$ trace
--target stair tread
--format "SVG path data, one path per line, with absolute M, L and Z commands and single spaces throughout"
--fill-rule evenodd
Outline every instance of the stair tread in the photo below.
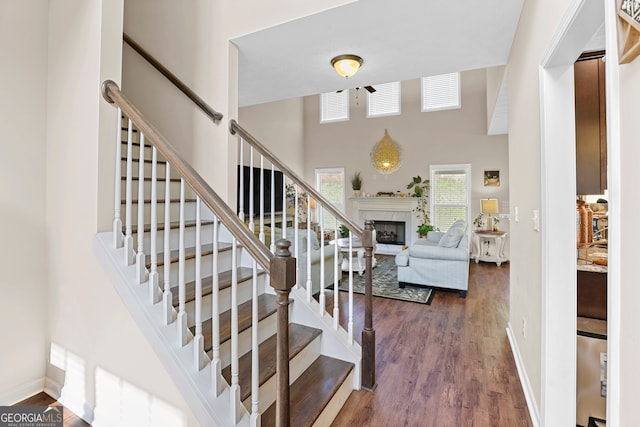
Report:
M 292 426 L 304 427 L 313 425 L 331 399 L 354 367 L 352 363 L 322 355 L 290 386 L 290 421 Z M 268 427 L 275 426 L 276 406 L 274 402 L 261 416 L 261 427 Z
M 276 296 L 269 294 L 262 294 L 258 296 L 258 318 L 260 321 L 264 319 L 277 311 L 277 305 Z M 243 303 L 238 306 L 238 334 L 251 327 L 252 321 L 252 299 Z M 221 344 L 230 339 L 231 335 L 231 311 L 228 310 L 220 314 L 219 318 L 220 326 L 220 342 Z M 205 352 L 209 352 L 212 348 L 212 321 L 209 319 L 203 322 L 202 327 L 204 339 L 204 348 Z M 193 333 L 196 327 L 190 327 Z
M 168 162 L 165 160 L 157 160 L 157 163 L 160 164 L 165 164 Z M 152 159 L 149 159 L 145 158 L 144 162 L 147 163 L 151 164 L 152 163 Z M 139 162 L 139 159 L 137 158 L 132 158 L 132 162 Z M 121 161 L 127 161 L 127 157 L 125 156 L 123 157 L 121 157 Z
M 276 368 L 276 356 L 277 336 L 274 334 L 259 345 L 259 384 L 262 385 L 275 374 Z M 310 327 L 294 323 L 289 323 L 289 361 L 297 355 L 310 343 L 323 332 L 319 329 Z M 239 359 L 239 383 L 241 391 L 241 400 L 244 401 L 251 393 L 252 353 L 251 350 Z M 231 381 L 231 367 L 228 366 L 222 370 L 222 374 L 229 384 Z
M 184 223 L 187 228 L 196 226 L 196 220 L 185 220 Z M 180 221 L 174 221 L 170 223 L 170 229 L 178 229 L 180 225 Z M 157 223 L 157 230 L 162 232 L 165 228 L 164 220 Z M 212 220 L 201 220 L 201 225 L 203 226 L 207 225 L 211 225 L 215 222 Z M 145 224 L 144 228 L 144 232 L 151 232 L 151 224 Z M 137 225 L 132 225 L 132 233 L 137 233 Z M 124 226 L 123 229 L 124 232 Z
M 231 270 L 227 270 L 219 273 L 218 278 L 218 289 L 221 290 L 225 289 L 231 286 Z M 239 284 L 253 277 L 253 269 L 249 267 L 237 267 L 237 278 Z M 202 296 L 206 296 L 212 294 L 213 284 L 213 276 L 207 276 L 202 278 Z M 185 302 L 188 303 L 195 300 L 195 281 L 192 281 L 185 284 Z M 171 288 L 172 296 L 172 303 L 174 307 L 177 307 L 179 303 L 179 286 L 176 285 Z M 263 275 L 265 271 L 259 270 L 257 275 Z
M 201 256 L 207 256 L 213 254 L 213 243 L 201 245 Z M 185 260 L 195 258 L 196 254 L 196 246 L 185 248 Z M 225 252 L 232 249 L 232 244 L 225 242 L 218 242 L 218 252 Z M 179 261 L 179 249 L 170 250 L 170 262 L 174 263 Z M 157 266 L 159 267 L 164 265 L 164 252 L 157 253 Z M 146 254 L 145 259 L 145 266 L 149 269 L 151 266 L 151 258 L 150 254 Z

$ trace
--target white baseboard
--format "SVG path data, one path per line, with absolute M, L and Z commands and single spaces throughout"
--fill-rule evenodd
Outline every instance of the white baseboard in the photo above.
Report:
M 46 376 L 44 384 L 44 392 L 57 400 L 59 400 L 61 396 L 62 392 L 62 385 L 50 378 Z
M 0 395 L 0 406 L 10 406 L 43 391 L 46 379 L 42 377 L 23 384 L 6 393 Z
M 534 393 L 532 389 L 531 384 L 526 373 L 517 342 L 513 335 L 513 331 L 509 322 L 506 329 L 507 334 L 510 344 L 520 381 L 526 401 L 533 426 L 538 427 L 540 426 L 539 419 L 539 411 L 534 397 Z

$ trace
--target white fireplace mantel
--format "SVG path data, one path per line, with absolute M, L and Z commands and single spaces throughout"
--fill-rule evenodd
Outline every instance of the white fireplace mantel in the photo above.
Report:
M 417 237 L 417 233 L 418 219 L 413 211 L 417 205 L 418 199 L 410 197 L 366 197 L 362 198 L 351 198 L 352 206 L 352 217 L 362 226 L 364 226 L 364 220 L 405 221 L 405 235 L 407 246 L 412 244 Z

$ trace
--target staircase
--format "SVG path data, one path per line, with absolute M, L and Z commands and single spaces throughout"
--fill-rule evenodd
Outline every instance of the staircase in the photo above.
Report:
M 353 339 L 352 329 L 345 331 L 325 309 L 325 290 L 323 285 L 319 302 L 288 273 L 282 276 L 273 265 L 289 265 L 288 243 L 279 242 L 274 255 L 244 225 L 191 168 L 182 161 L 159 133 L 148 123 L 111 81 L 112 87 L 103 86 L 104 98 L 119 105 L 114 230 L 96 236 L 96 252 L 119 294 L 202 424 L 222 426 L 245 425 L 257 426 L 288 425 L 283 419 L 286 412 L 292 426 L 329 426 L 352 391 L 360 388 L 362 349 Z M 287 373 L 278 366 L 278 343 L 288 344 Z M 289 377 L 288 398 L 276 405 L 276 396 L 283 396 L 276 384 Z M 288 284 L 285 293 L 273 291 L 281 275 Z M 276 336 L 284 318 L 286 336 Z M 352 323 L 353 309 L 349 315 Z

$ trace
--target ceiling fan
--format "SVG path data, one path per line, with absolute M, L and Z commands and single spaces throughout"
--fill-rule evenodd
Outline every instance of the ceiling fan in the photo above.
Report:
M 369 93 L 373 93 L 376 92 L 376 89 L 371 86 L 364 86 L 364 90 L 365 88 Z M 336 91 L 337 93 L 341 93 L 344 89 Z M 356 87 L 355 89 L 357 92 L 360 88 L 361 87 Z

